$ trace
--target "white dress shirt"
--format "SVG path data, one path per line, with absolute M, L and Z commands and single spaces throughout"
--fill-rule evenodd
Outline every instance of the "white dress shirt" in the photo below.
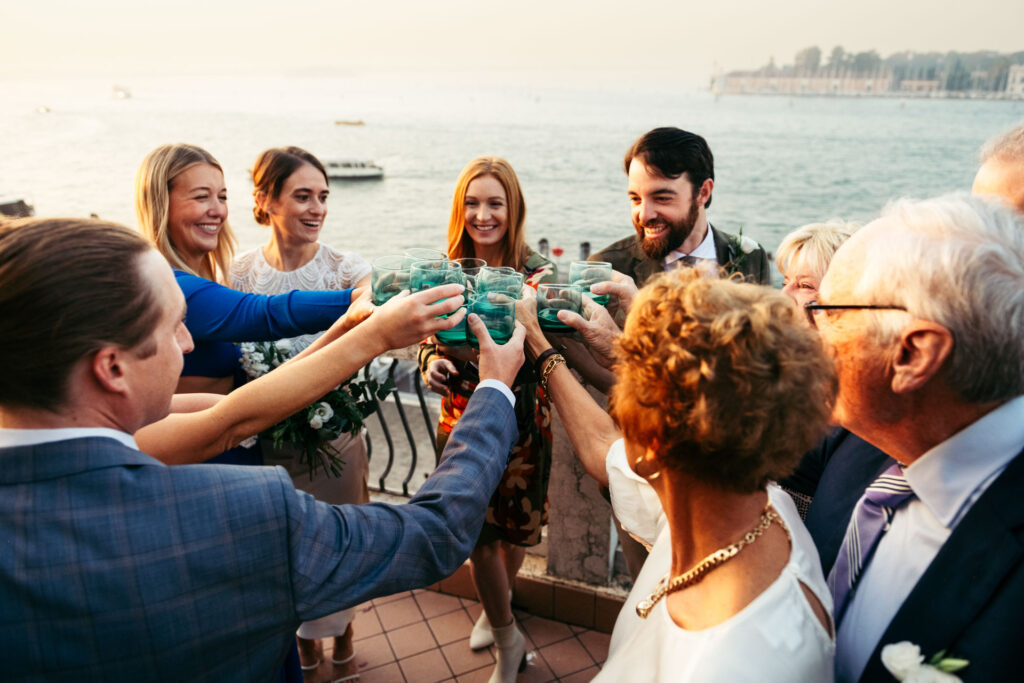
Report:
M 1024 396 L 1019 396 L 994 410 L 929 451 L 904 470 L 904 477 L 917 496 L 896 511 L 889 530 L 882 536 L 873 556 L 864 570 L 841 622 L 837 636 L 836 682 L 857 681 L 887 627 L 952 532 L 980 496 L 1024 447 Z M 936 653 L 924 653 L 926 658 Z
M 95 437 L 113 438 L 130 449 L 139 450 L 133 436 L 115 429 L 94 427 L 77 428 L 33 429 L 12 429 L 0 428 L 0 448 L 8 448 L 26 446 L 76 439 Z
M 717 272 L 717 255 L 714 243 L 713 234 L 709 223 L 705 237 L 695 250 L 687 254 L 678 250 L 673 250 L 663 258 L 663 266 L 665 271 L 671 271 L 677 269 L 681 266 L 680 260 L 685 256 L 691 256 L 695 258 L 710 261 L 714 266 L 715 272 Z

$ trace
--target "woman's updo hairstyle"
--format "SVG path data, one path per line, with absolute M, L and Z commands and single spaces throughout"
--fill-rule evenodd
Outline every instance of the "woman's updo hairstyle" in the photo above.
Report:
M 262 192 L 269 199 L 278 199 L 286 179 L 303 165 L 309 164 L 321 172 L 327 182 L 327 174 L 323 165 L 313 154 L 299 147 L 289 146 L 265 150 L 257 158 L 251 173 L 254 185 L 254 199 Z M 260 207 L 258 199 L 254 204 L 253 211 L 255 220 L 262 225 L 270 225 L 269 214 Z

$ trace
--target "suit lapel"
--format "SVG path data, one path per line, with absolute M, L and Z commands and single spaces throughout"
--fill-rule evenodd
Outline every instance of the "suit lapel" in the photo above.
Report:
M 719 265 L 725 267 L 731 260 L 727 239 L 708 222 L 709 231 L 711 230 L 716 253 L 716 259 Z
M 1022 561 L 1024 549 L 1010 531 L 1024 524 L 1024 509 L 1019 500 L 1024 481 L 1024 452 L 1014 459 L 1003 473 L 976 502 L 948 539 L 907 598 L 879 641 L 862 675 L 861 680 L 886 680 L 890 677 L 881 662 L 880 655 L 883 645 L 909 640 L 919 646 L 927 658 L 943 649 L 951 649 L 949 656 L 957 656 L 955 642 L 990 600 L 1007 573 Z
M 631 249 L 631 256 L 632 260 L 631 267 L 636 283 L 638 287 L 643 287 L 645 282 L 655 275 L 663 271 L 663 263 L 659 260 L 655 260 L 648 257 L 643 251 L 638 238 L 634 243 Z

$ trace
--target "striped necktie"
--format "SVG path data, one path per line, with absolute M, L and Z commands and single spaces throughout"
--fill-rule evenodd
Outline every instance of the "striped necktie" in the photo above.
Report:
M 895 462 L 881 474 L 867 489 L 858 502 L 850 521 L 844 540 L 828 579 L 829 586 L 834 598 L 835 622 L 838 626 L 860 576 L 884 532 L 888 530 L 895 510 L 915 494 L 904 478 L 902 467 Z

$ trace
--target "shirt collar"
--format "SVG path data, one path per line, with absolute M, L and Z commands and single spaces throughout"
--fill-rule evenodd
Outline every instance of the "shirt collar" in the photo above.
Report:
M 1008 401 L 943 442 L 934 447 L 905 469 L 904 476 L 916 495 L 945 527 L 953 529 L 973 503 L 1024 447 L 1024 394 Z
M 688 255 L 697 258 L 717 261 L 717 254 L 715 248 L 713 236 L 710 224 L 707 224 L 707 231 L 705 237 L 695 250 L 687 254 L 678 250 L 674 250 L 665 256 L 663 260 L 663 265 L 667 268 L 676 261 L 683 257 Z
M 115 439 L 123 445 L 135 450 L 139 450 L 137 445 L 132 435 L 115 429 L 95 427 L 85 428 L 29 429 L 10 429 L 0 428 L 0 448 L 8 448 L 28 446 L 75 439 L 94 437 L 103 437 Z

